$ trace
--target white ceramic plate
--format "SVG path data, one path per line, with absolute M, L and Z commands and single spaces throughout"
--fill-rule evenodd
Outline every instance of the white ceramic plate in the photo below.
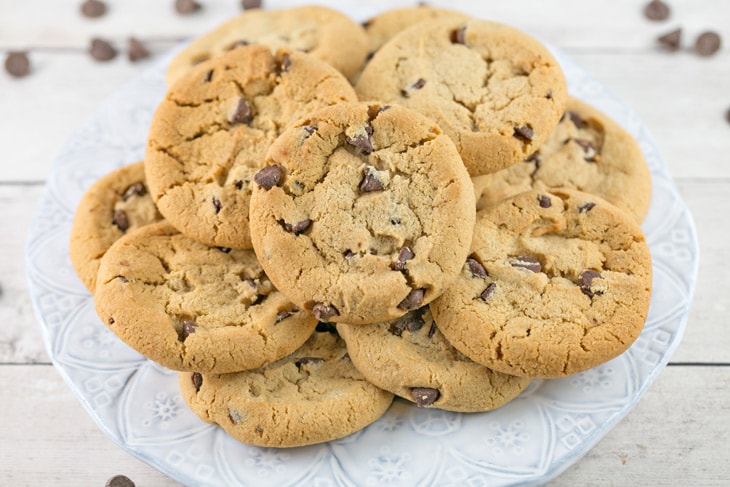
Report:
M 646 129 L 629 108 L 610 95 L 604 86 L 559 52 L 558 57 L 568 79 L 571 93 L 608 113 L 638 139 L 653 175 L 653 200 L 644 228 L 653 256 L 654 286 L 648 322 L 636 343 L 624 355 L 594 369 L 564 379 L 534 382 L 520 397 L 497 411 L 479 414 L 460 414 L 417 408 L 398 399 L 383 418 L 362 431 L 344 439 L 316 446 L 283 450 L 247 446 L 229 438 L 220 428 L 205 424 L 190 412 L 179 394 L 176 374 L 150 362 L 117 339 L 95 314 L 92 299 L 75 274 L 68 256 L 69 231 L 76 206 L 87 187 L 106 173 L 142 158 L 151 114 L 165 93 L 164 74 L 167 58 L 119 91 L 73 134 L 55 163 L 30 232 L 26 248 L 27 269 L 32 298 L 52 361 L 101 429 L 122 447 L 173 478 L 188 485 L 270 485 L 278 487 L 303 484 L 320 486 L 385 485 L 491 485 L 533 484 L 550 480 L 579 459 L 631 410 L 668 361 L 680 341 L 688 315 L 698 268 L 698 248 L 693 221 Z

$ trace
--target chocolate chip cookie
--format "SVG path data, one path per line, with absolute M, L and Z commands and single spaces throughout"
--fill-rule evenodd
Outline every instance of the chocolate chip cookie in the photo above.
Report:
M 560 66 L 545 46 L 517 29 L 493 22 L 473 19 L 469 20 L 440 19 L 420 23 L 396 35 L 379 50 L 368 63 L 357 82 L 356 90 L 361 100 L 378 100 L 384 103 L 397 103 L 415 110 L 433 119 L 455 143 L 471 176 L 491 173 L 521 161 L 537 150 L 555 128 L 564 112 L 567 93 L 566 82 Z
M 155 362 L 174 370 L 225 373 L 257 368 L 274 361 L 292 352 L 305 342 L 316 327 L 316 321 L 312 314 L 297 307 L 276 290 L 259 265 L 253 251 L 210 247 L 185 237 L 166 221 L 143 227 L 122 237 L 112 245 L 101 260 L 94 299 L 97 312 L 105 324 L 128 345 Z
M 434 122 L 408 108 L 370 103 L 344 103 L 320 110 L 295 123 L 274 142 L 268 154 L 268 165 L 256 174 L 250 209 L 250 220 L 253 246 L 262 266 L 276 286 L 300 307 L 313 312 L 320 321 L 362 324 L 394 319 L 431 301 L 443 291 L 457 275 L 468 252 L 475 215 L 473 186 L 453 144 Z
M 632 214 L 638 222 L 642 222 L 648 210 L 651 198 L 651 176 L 644 156 L 636 140 L 610 117 L 590 105 L 575 98 L 569 97 L 566 111 L 556 129 L 542 146 L 522 162 L 493 174 L 473 178 L 476 193 L 478 210 L 496 204 L 503 199 L 527 190 L 561 187 L 575 189 L 597 195 L 618 207 Z
M 69 251 L 71 262 L 79 277 L 88 290 L 93 292 L 96 284 L 96 278 L 100 260 L 111 245 L 122 236 L 142 226 L 163 220 L 147 190 L 144 174 L 144 166 L 141 161 L 118 169 L 96 181 L 83 195 L 76 209 L 72 225 L 69 246 Z
M 469 358 L 494 370 L 509 374 L 537 378 L 556 378 L 580 372 L 616 357 L 628 348 L 641 332 L 648 313 L 652 281 L 651 256 L 642 231 L 632 216 L 596 196 L 572 190 L 535 190 L 516 195 L 478 214 L 470 255 L 463 264 L 460 276 L 431 306 L 434 318 L 446 339 Z
M 243 46 L 193 68 L 171 88 L 154 114 L 150 129 L 145 161 L 146 175 L 151 194 L 164 217 L 187 236 L 209 245 L 236 248 L 251 248 L 248 219 L 251 180 L 254 173 L 264 165 L 267 148 L 289 123 L 318 108 L 356 99 L 353 89 L 342 75 L 329 65 L 309 55 L 295 51 L 281 50 L 274 54 L 265 46 Z
M 365 379 L 349 360 L 344 342 L 335 334 L 325 331 L 314 333 L 308 341 L 292 354 L 263 368 L 231 374 L 180 373 L 179 380 L 182 396 L 193 412 L 204 421 L 217 424 L 232 437 L 247 444 L 265 447 L 293 447 L 320 443 L 344 437 L 361 429 L 378 419 L 390 406 L 393 395 L 374 386 Z
M 432 319 L 430 310 L 427 306 L 408 313 L 393 321 L 367 325 L 337 324 L 337 330 L 346 343 L 349 355 L 353 363 L 370 382 L 422 407 L 429 407 L 459 412 L 476 412 L 492 410 L 502 406 L 518 396 L 530 383 L 530 379 L 495 372 L 472 361 L 459 352 L 445 339 Z

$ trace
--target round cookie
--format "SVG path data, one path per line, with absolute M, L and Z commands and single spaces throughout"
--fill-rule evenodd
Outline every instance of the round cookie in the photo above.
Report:
M 163 220 L 147 190 L 145 179 L 143 161 L 116 169 L 95 182 L 83 195 L 76 209 L 72 225 L 69 244 L 69 253 L 72 264 L 79 277 L 88 290 L 93 292 L 95 288 L 99 261 L 110 246 L 123 235 L 145 225 Z
M 495 372 L 472 361 L 459 352 L 445 339 L 432 319 L 430 310 L 426 307 L 410 312 L 397 320 L 369 325 L 337 324 L 337 330 L 346 343 L 349 356 L 354 364 L 370 382 L 421 407 L 429 407 L 458 412 L 478 412 L 492 410 L 502 406 L 518 396 L 530 383 L 530 379 Z
M 556 129 L 539 149 L 524 161 L 496 173 L 473 178 L 477 201 L 477 210 L 494 205 L 503 199 L 527 190 L 562 187 L 594 194 L 630 213 L 640 224 L 648 212 L 651 196 L 651 176 L 644 156 L 636 140 L 612 119 L 591 105 L 569 96 L 565 113 Z
M 361 103 L 347 103 L 323 109 L 294 124 L 273 143 L 268 156 L 269 165 L 256 174 L 250 209 L 250 221 L 254 250 L 273 283 L 297 305 L 313 312 L 320 321 L 362 324 L 394 319 L 433 300 L 453 281 L 467 255 L 475 216 L 473 186 L 453 144 L 434 122 L 404 107 Z
M 306 341 L 316 326 L 316 321 L 311 314 L 295 307 L 286 297 L 276 290 L 259 265 L 253 251 L 209 247 L 185 237 L 165 221 L 130 232 L 112 245 L 101 260 L 94 298 L 97 313 L 108 327 L 127 344 L 148 358 L 172 370 L 224 373 L 240 371 L 263 366 L 289 354 Z
M 208 245 L 238 248 L 251 248 L 248 220 L 251 176 L 264 165 L 267 148 L 289 123 L 318 108 L 356 99 L 352 86 L 336 70 L 322 61 L 301 52 L 280 50 L 274 55 L 264 46 L 243 46 L 195 67 L 173 86 L 155 112 L 150 129 L 145 162 L 146 177 L 152 195 L 160 211 L 167 220 L 188 236 Z
M 248 444 L 264 447 L 294 447 L 320 443 L 340 438 L 360 430 L 382 416 L 391 404 L 393 395 L 367 382 L 349 359 L 344 342 L 335 334 L 324 331 L 314 333 L 304 345 L 290 355 L 264 368 L 232 374 L 180 373 L 179 380 L 182 396 L 193 412 L 206 422 L 218 424 L 233 438 Z
M 567 91 L 564 75 L 556 60 L 545 46 L 522 32 L 506 25 L 475 19 L 467 20 L 444 19 L 423 22 L 402 32 L 383 45 L 368 63 L 359 78 L 356 88 L 360 100 L 378 100 L 385 103 L 397 103 L 415 110 L 433 119 L 454 141 L 471 176 L 491 173 L 518 162 L 533 153 L 553 131 L 564 111 Z
M 430 306 L 434 317 L 446 339 L 468 357 L 494 370 L 509 374 L 537 378 L 555 378 L 577 373 L 605 362 L 621 354 L 635 341 L 642 329 L 648 313 L 652 282 L 651 256 L 639 224 L 628 214 L 596 196 L 572 190 L 546 190 L 521 193 L 479 213 L 475 227 L 471 254 L 454 284 Z
M 275 51 L 280 48 L 307 53 L 331 65 L 348 78 L 356 73 L 367 56 L 367 37 L 362 27 L 347 16 L 335 10 L 320 6 L 303 6 L 278 10 L 249 10 L 222 24 L 208 33 L 195 39 L 171 60 L 167 73 L 167 83 L 169 87 L 186 72 L 195 65 L 218 56 L 237 46 L 249 44 L 261 44 Z

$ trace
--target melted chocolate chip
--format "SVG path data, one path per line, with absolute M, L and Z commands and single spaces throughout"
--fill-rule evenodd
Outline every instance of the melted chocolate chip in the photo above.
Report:
M 317 357 L 303 357 L 298 359 L 294 362 L 297 368 L 301 368 L 303 365 L 310 364 L 319 364 L 324 362 L 325 360 L 323 358 Z
M 183 319 L 181 322 L 182 327 L 180 332 L 178 336 L 179 341 L 184 342 L 190 334 L 194 333 L 197 326 L 196 322 L 190 319 Z
M 551 207 L 552 203 L 550 198 L 547 196 L 543 195 L 539 195 L 537 199 L 540 207 L 543 208 L 547 208 Z
M 472 276 L 473 277 L 484 278 L 488 277 L 488 273 L 485 268 L 474 256 L 467 258 L 466 264 Z
M 404 310 L 413 310 L 418 308 L 422 306 L 425 292 L 425 288 L 419 288 L 417 289 L 412 289 L 404 299 L 399 303 L 397 307 Z
M 581 129 L 585 127 L 585 122 L 582 118 L 577 112 L 573 111 L 567 111 L 565 115 L 567 115 L 570 119 L 576 128 Z
M 252 120 L 252 113 L 249 105 L 245 99 L 241 98 L 238 102 L 235 110 L 229 117 L 229 122 L 233 124 L 249 124 Z
M 270 165 L 263 168 L 255 174 L 254 181 L 257 185 L 266 190 L 269 190 L 275 186 L 279 186 L 282 175 L 282 171 L 280 167 L 276 165 Z
M 345 140 L 349 144 L 355 147 L 360 150 L 364 154 L 368 154 L 372 153 L 373 149 L 371 138 L 372 133 L 373 135 L 373 130 L 371 126 L 365 126 L 365 134 L 360 134 L 353 137 L 346 136 Z
M 715 32 L 708 31 L 701 34 L 697 37 L 694 47 L 695 52 L 699 55 L 704 57 L 713 55 L 720 49 L 721 43 L 720 35 Z
M 129 224 L 128 219 L 126 214 L 123 210 L 119 209 L 114 211 L 113 216 L 112 223 L 119 228 L 120 231 L 125 232 L 129 229 Z
M 213 196 L 211 200 L 216 214 L 217 214 L 221 211 L 222 207 L 222 203 L 221 202 L 218 198 L 214 197 Z
M 484 301 L 488 300 L 494 293 L 496 289 L 496 284 L 494 283 L 490 283 L 484 290 L 480 295 L 480 298 Z
M 466 45 L 466 38 L 465 34 L 466 26 L 463 26 L 459 28 L 454 30 L 450 34 L 450 41 L 455 44 L 459 44 Z
M 411 394 L 414 401 L 417 407 L 429 406 L 433 404 L 437 401 L 440 396 L 440 392 L 438 389 L 423 387 L 412 387 L 411 390 Z
M 146 194 L 146 187 L 142 182 L 138 182 L 129 186 L 124 192 L 121 198 L 125 201 L 129 200 L 132 196 L 140 196 Z
M 396 336 L 401 337 L 404 332 L 414 333 L 421 329 L 424 324 L 422 317 L 422 310 L 414 310 L 416 311 L 410 312 L 403 316 L 392 322 L 389 328 L 390 333 Z
M 603 277 L 600 273 L 594 270 L 585 270 L 580 274 L 576 283 L 584 294 L 592 298 L 594 295 L 598 295 L 602 294 L 602 291 L 594 291 L 591 289 L 592 283 L 594 279 L 602 279 Z
M 678 28 L 658 37 L 656 41 L 663 46 L 668 50 L 672 52 L 679 50 L 681 43 L 682 28 Z
M 339 311 L 332 305 L 321 303 L 317 303 L 312 307 L 312 312 L 317 320 L 322 322 L 326 322 L 330 319 L 335 316 L 339 316 Z
M 113 60 L 117 55 L 117 50 L 113 47 L 111 43 L 106 40 L 99 38 L 93 38 L 90 45 L 89 52 L 92 58 L 97 61 L 103 62 Z
M 87 0 L 82 3 L 80 10 L 83 16 L 90 18 L 97 18 L 102 16 L 106 13 L 107 9 L 106 4 L 98 0 Z
M 296 234 L 294 235 L 299 235 L 307 230 L 311 226 L 312 220 L 306 219 L 293 224 L 290 224 L 284 221 L 281 222 L 283 228 L 287 231 Z
M 589 211 L 594 208 L 596 204 L 595 202 L 591 202 L 589 201 L 578 207 L 578 212 L 580 213 L 584 213 Z
M 514 128 L 514 136 L 519 139 L 525 142 L 530 142 L 534 135 L 533 129 L 528 125 L 517 127 Z
M 363 177 L 359 185 L 360 192 L 367 192 L 380 191 L 384 189 L 384 185 L 383 184 L 378 177 L 377 171 L 371 166 L 366 166 L 363 170 Z
M 7 53 L 4 66 L 7 73 L 16 78 L 26 77 L 30 72 L 30 61 L 27 52 L 21 51 L 11 51 Z
M 646 18 L 653 21 L 662 21 L 667 19 L 670 14 L 670 10 L 669 6 L 660 0 L 651 0 L 645 7 L 643 11 Z
M 275 320 L 275 324 L 280 322 L 296 313 L 296 311 L 292 310 L 283 310 L 285 311 L 280 311 L 276 316 Z
M 400 249 L 400 250 L 397 256 L 394 264 L 392 269 L 399 271 L 404 271 L 406 267 L 406 262 L 416 257 L 414 253 L 409 247 L 405 246 Z
M 150 56 L 150 52 L 147 48 L 141 41 L 131 36 L 128 40 L 128 45 L 127 52 L 128 60 L 133 63 L 149 57 Z
M 190 14 L 196 12 L 202 8 L 200 4 L 194 0 L 175 0 L 175 9 L 177 13 L 184 15 Z
M 534 257 L 530 256 L 518 256 L 510 259 L 510 264 L 514 267 L 523 268 L 535 273 L 541 272 L 541 264 L 539 260 Z
M 195 388 L 196 392 L 199 392 L 203 382 L 203 379 L 201 374 L 195 371 L 192 375 L 192 381 Z

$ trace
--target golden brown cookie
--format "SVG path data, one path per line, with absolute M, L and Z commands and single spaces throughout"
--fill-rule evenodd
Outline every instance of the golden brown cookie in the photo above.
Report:
M 573 97 L 569 97 L 566 111 L 557 128 L 537 151 L 523 161 L 496 173 L 473 178 L 478 210 L 496 204 L 503 199 L 527 190 L 563 187 L 582 191 L 597 195 L 618 207 L 632 214 L 638 222 L 642 222 L 648 210 L 651 198 L 651 176 L 644 156 L 636 140 L 615 121 L 594 107 Z
M 265 447 L 293 447 L 320 443 L 344 437 L 363 428 L 383 415 L 392 402 L 393 395 L 374 386 L 365 379 L 349 360 L 344 342 L 335 334 L 324 331 L 314 333 L 308 341 L 292 354 L 264 368 L 231 374 L 180 373 L 179 380 L 182 396 L 193 412 L 204 421 L 217 424 L 234 438 L 248 444 Z
M 612 359 L 626 350 L 641 333 L 648 312 L 652 282 L 651 256 L 639 224 L 628 214 L 596 196 L 572 190 L 546 190 L 521 193 L 479 213 L 475 227 L 471 253 L 455 283 L 430 306 L 434 317 L 446 339 L 469 358 L 494 370 L 509 374 L 537 378 L 555 378 L 577 373 Z
M 79 277 L 89 291 L 94 292 L 99 262 L 109 247 L 120 237 L 142 226 L 163 220 L 147 190 L 144 174 L 144 167 L 142 161 L 115 170 L 95 182 L 83 195 L 77 207 L 72 225 L 69 246 L 69 251 L 71 262 Z
M 474 362 L 459 352 L 444 338 L 432 318 L 428 307 L 422 307 L 392 321 L 367 325 L 337 324 L 337 330 L 346 343 L 349 356 L 354 364 L 370 382 L 422 407 L 427 407 L 459 412 L 476 412 L 492 410 L 504 405 L 519 395 L 530 384 L 530 379 L 495 372 Z
M 364 69 L 356 85 L 356 90 L 360 99 L 402 104 L 433 119 L 454 141 L 471 176 L 491 173 L 518 162 L 533 153 L 553 131 L 564 111 L 567 91 L 565 78 L 556 60 L 545 46 L 519 30 L 490 21 L 445 19 L 423 22 L 400 33 L 380 48 Z
M 155 362 L 174 370 L 225 373 L 260 367 L 289 354 L 305 342 L 316 326 L 316 321 L 311 314 L 298 308 L 276 290 L 259 265 L 252 251 L 210 247 L 187 238 L 165 221 L 143 227 L 126 235 L 113 244 L 101 260 L 94 299 L 97 312 L 105 324 L 128 345 Z
M 264 164 L 266 152 L 273 141 L 290 123 L 313 110 L 345 101 L 355 101 L 354 91 L 345 78 L 331 66 L 309 55 L 294 51 L 280 50 L 274 55 L 264 46 L 243 46 L 195 67 L 176 83 L 156 110 L 151 124 L 145 162 L 146 176 L 150 191 L 160 211 L 168 221 L 188 236 L 209 245 L 236 248 L 251 248 L 248 221 L 251 177 Z
M 268 156 L 269 165 L 257 173 L 251 203 L 250 220 L 253 244 L 262 266 L 277 287 L 299 306 L 312 311 L 320 321 L 362 324 L 394 319 L 431 301 L 443 291 L 456 276 L 467 254 L 475 215 L 473 186 L 452 142 L 433 121 L 404 107 L 362 103 L 348 103 L 322 109 L 295 123 L 273 143 Z

